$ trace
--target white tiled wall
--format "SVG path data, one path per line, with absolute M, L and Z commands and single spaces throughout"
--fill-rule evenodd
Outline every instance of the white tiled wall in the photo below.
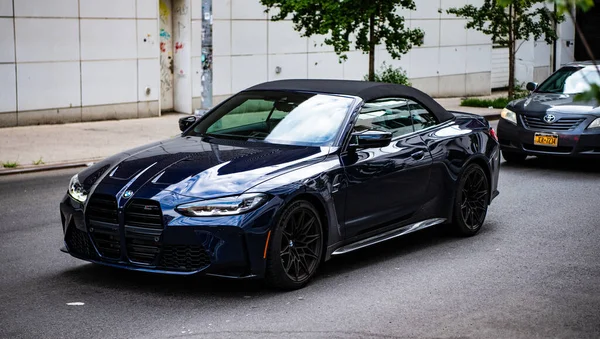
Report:
M 136 102 L 138 97 L 137 82 L 137 64 L 135 60 L 115 61 L 84 61 L 81 66 L 82 100 L 83 106 L 101 105 Z
M 8 17 L 13 15 L 13 0 L 0 0 L 0 16 L 4 16 Z
M 136 18 L 136 0 L 80 0 L 80 13 L 82 18 Z
M 0 112 L 16 112 L 16 87 L 15 68 L 15 64 L 0 64 L 0 79 L 3 79 L 0 82 Z
M 75 61 L 79 60 L 79 23 L 78 19 L 60 19 L 38 18 L 15 18 L 17 57 L 17 62 L 37 62 L 60 61 Z
M 80 72 L 80 63 L 76 61 L 72 62 L 32 63 L 26 63 L 18 64 L 17 71 L 18 109 L 20 111 L 38 110 L 50 108 L 59 108 L 76 107 L 81 105 Z
M 136 20 L 109 20 L 81 19 L 81 60 L 133 59 L 136 58 L 137 52 L 136 25 Z
M 75 18 L 79 17 L 78 0 L 18 0 L 14 2 L 14 11 L 16 17 L 58 17 L 63 18 L 68 17 Z
M 81 106 L 128 104 L 120 106 L 138 109 L 137 101 L 155 103 L 158 107 L 160 79 L 158 21 L 158 0 L 0 0 L 0 94 L 0 112 L 17 112 L 18 116 L 23 115 L 23 119 L 13 119 L 20 122 L 36 123 L 36 117 L 44 115 L 44 123 L 56 118 L 54 122 L 85 120 L 77 111 L 82 112 Z M 115 117 L 138 117 L 136 110 Z M 54 115 L 34 114 L 28 111 L 50 112 L 55 111 Z M 68 118 L 56 112 L 71 112 Z M 146 88 L 151 89 L 147 95 Z
M 0 62 L 15 62 L 14 34 L 14 24 L 13 19 L 9 18 L 0 18 L 0 32 L 4 32 L 0 36 Z
M 230 95 L 260 81 L 293 78 L 324 78 L 362 80 L 368 70 L 368 56 L 360 52 L 349 52 L 347 61 L 341 63 L 331 47 L 323 44 L 324 36 L 301 37 L 294 29 L 292 21 L 271 22 L 258 0 L 213 0 L 213 34 L 215 58 L 213 84 L 214 96 Z M 481 0 L 428 0 L 416 2 L 417 11 L 399 10 L 406 20 L 406 27 L 422 29 L 425 33 L 424 44 L 413 49 L 399 60 L 393 59 L 383 46 L 378 46 L 375 58 L 377 70 L 382 63 L 403 68 L 411 79 L 435 78 L 472 73 L 491 72 L 491 40 L 480 32 L 465 29 L 466 20 L 445 13 L 445 9 L 471 4 L 480 5 Z M 480 84 L 485 89 L 491 84 Z M 281 67 L 281 73 L 276 72 L 277 67 Z M 468 88 L 462 84 L 456 88 Z M 438 85 L 431 93 L 436 94 Z M 266 74 L 261 74 L 266 65 Z

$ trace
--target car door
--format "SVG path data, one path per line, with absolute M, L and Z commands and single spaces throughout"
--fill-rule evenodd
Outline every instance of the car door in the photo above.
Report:
M 415 129 L 414 119 L 410 110 L 411 101 L 401 98 L 386 98 L 364 104 L 353 130 L 376 129 L 393 132 L 393 139 L 390 145 L 382 148 L 349 150 L 341 154 L 341 159 L 348 181 L 345 209 L 345 237 L 350 238 L 398 223 L 410 218 L 425 200 L 430 173 L 432 158 L 426 145 Z

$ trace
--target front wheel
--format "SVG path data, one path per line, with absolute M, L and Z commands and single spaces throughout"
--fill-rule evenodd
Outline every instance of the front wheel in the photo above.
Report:
M 464 171 L 459 180 L 458 187 L 456 192 L 455 201 L 453 223 L 456 230 L 460 235 L 467 236 L 475 235 L 480 229 L 486 217 L 490 193 L 489 184 L 487 176 L 483 169 L 478 164 L 470 164 Z
M 303 200 L 298 200 L 286 207 L 272 233 L 267 258 L 266 282 L 274 287 L 289 290 L 298 289 L 304 287 L 315 273 L 322 259 L 323 239 L 323 227 L 318 213 L 312 204 Z

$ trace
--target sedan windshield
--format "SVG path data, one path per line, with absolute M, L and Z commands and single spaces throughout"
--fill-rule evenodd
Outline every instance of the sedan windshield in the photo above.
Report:
M 580 68 L 582 67 L 564 67 L 553 74 L 545 81 L 544 81 L 535 92 L 544 93 L 578 94 L 586 91 L 590 89 L 590 83 L 600 85 L 600 78 L 598 72 L 592 67 Z
M 349 97 L 309 93 L 270 91 L 257 91 L 240 93 L 215 109 L 187 134 L 193 136 L 205 136 L 218 138 L 268 142 L 269 143 L 308 146 L 330 146 L 334 142 L 355 99 Z

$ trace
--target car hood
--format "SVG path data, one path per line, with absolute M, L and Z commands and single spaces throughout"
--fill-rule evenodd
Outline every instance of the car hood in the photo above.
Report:
M 526 98 L 511 102 L 508 106 L 508 108 L 518 113 L 524 113 L 534 115 L 540 115 L 549 112 L 567 114 L 596 114 L 600 113 L 600 109 L 595 101 L 574 101 L 575 95 L 548 93 L 533 93 Z
M 129 150 L 98 163 L 79 174 L 79 179 L 87 191 L 100 191 L 107 194 L 116 195 L 126 190 L 131 190 L 135 196 L 149 198 L 166 191 L 185 196 L 204 199 L 222 196 L 241 194 L 256 185 L 270 179 L 293 170 L 321 161 L 329 152 L 329 147 L 312 147 L 277 145 L 259 142 L 238 141 L 195 137 L 177 137 L 172 139 Z

